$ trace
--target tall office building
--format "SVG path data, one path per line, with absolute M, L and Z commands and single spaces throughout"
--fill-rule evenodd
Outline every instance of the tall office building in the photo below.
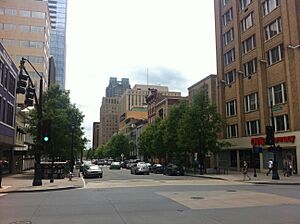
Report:
M 66 32 L 67 10 L 67 0 L 43 0 L 48 2 L 51 24 L 51 31 L 50 36 L 51 34 L 50 54 L 54 57 L 56 71 L 55 74 L 55 81 L 59 84 L 62 89 L 65 89 L 66 69 Z
M 33 0 L 10 0 L 8 1 L 0 1 L 0 39 L 8 53 L 16 65 L 20 65 L 20 59 L 23 57 L 28 59 L 43 78 L 44 82 L 44 89 L 47 89 L 48 83 L 48 71 L 50 51 L 50 18 L 47 3 Z M 26 61 L 25 65 L 36 87 L 37 96 L 39 94 L 39 77 L 31 66 Z M 17 95 L 17 102 L 21 107 L 24 102 L 24 95 Z
M 106 97 L 119 97 L 127 90 L 125 89 L 130 89 L 129 79 L 127 78 L 122 78 L 121 81 L 118 81 L 117 78 L 113 77 L 110 77 L 109 84 L 107 88 L 106 89 Z
M 277 155 L 279 169 L 282 169 L 286 161 L 292 161 L 295 171 L 300 171 L 300 115 L 300 32 L 300 0 L 215 0 L 215 14 L 217 54 L 217 71 L 219 106 L 220 112 L 227 121 L 227 127 L 223 137 L 233 145 L 220 154 L 220 165 L 239 168 L 242 161 L 247 160 L 251 167 L 255 167 L 261 170 L 266 169 L 266 163 L 269 158 L 273 158 L 273 153 L 268 150 L 269 146 L 265 144 L 265 126 L 272 125 L 275 131 L 275 138 L 276 146 L 280 146 Z

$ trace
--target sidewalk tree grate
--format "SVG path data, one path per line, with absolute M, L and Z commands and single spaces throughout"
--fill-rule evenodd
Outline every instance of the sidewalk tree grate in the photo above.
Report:
M 199 200 L 200 199 L 204 199 L 204 197 L 194 196 L 195 197 L 191 197 L 191 199 Z
M 32 224 L 32 222 L 30 221 L 18 221 L 9 223 L 10 224 Z

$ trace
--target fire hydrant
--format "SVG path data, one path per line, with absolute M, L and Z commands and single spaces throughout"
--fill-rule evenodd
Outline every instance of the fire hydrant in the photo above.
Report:
M 69 181 L 72 181 L 72 176 L 73 176 L 72 172 L 69 172 Z

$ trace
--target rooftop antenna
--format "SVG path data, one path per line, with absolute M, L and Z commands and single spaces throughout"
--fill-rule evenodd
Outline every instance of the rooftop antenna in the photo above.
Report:
M 148 86 L 148 68 L 147 66 L 146 71 L 147 83 L 147 88 Z

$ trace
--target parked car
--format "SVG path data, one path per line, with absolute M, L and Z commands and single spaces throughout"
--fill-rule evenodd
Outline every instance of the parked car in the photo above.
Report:
M 84 178 L 89 177 L 97 177 L 102 178 L 103 176 L 103 172 L 101 168 L 97 165 L 90 165 L 84 164 L 83 169 L 83 174 Z
M 98 165 L 104 166 L 106 163 L 107 162 L 103 159 L 99 159 L 98 161 Z
M 160 164 L 153 164 L 150 170 L 152 172 L 156 174 L 160 173 L 161 174 L 162 174 L 164 170 L 164 166 Z
M 112 162 L 109 168 L 110 169 L 120 169 L 121 167 L 121 166 L 120 162 Z
M 131 167 L 131 174 L 145 174 L 149 175 L 150 171 L 149 172 L 149 167 L 144 163 L 137 163 L 132 166 Z
M 178 175 L 183 176 L 184 174 L 184 170 L 182 166 L 173 164 L 168 164 L 165 168 L 163 172 L 164 175 Z

